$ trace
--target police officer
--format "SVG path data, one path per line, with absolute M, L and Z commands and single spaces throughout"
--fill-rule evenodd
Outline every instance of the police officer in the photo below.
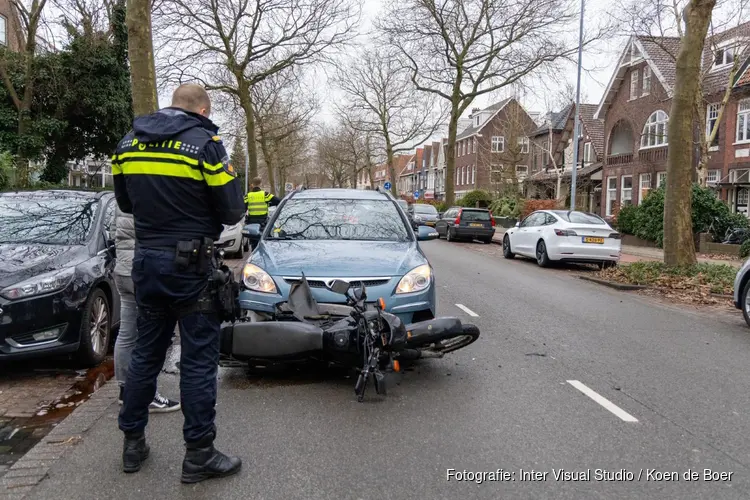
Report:
M 247 206 L 247 215 L 245 219 L 245 224 L 256 224 L 265 225 L 268 217 L 268 206 L 276 206 L 280 203 L 280 199 L 273 194 L 267 193 L 260 188 L 261 182 L 261 178 L 254 178 L 251 183 L 251 189 L 247 194 L 244 199 Z
M 208 295 L 209 276 L 213 267 L 213 242 L 218 240 L 224 224 L 237 224 L 245 212 L 241 185 L 218 135 L 218 129 L 209 118 L 211 107 L 209 96 L 201 86 L 189 84 L 180 86 L 174 93 L 171 106 L 152 114 L 136 118 L 131 132 L 121 141 L 113 158 L 113 173 L 116 199 L 121 211 L 134 214 L 136 242 L 132 273 L 136 296 L 138 337 L 127 375 L 118 426 L 124 432 L 123 467 L 124 472 L 137 472 L 150 453 L 144 432 L 148 422 L 148 407 L 155 395 L 157 378 L 163 365 L 176 323 L 180 323 L 181 367 L 180 387 L 186 451 L 182 467 L 182 482 L 191 483 L 236 473 L 241 467 L 241 459 L 227 456 L 214 448 L 220 319 Z

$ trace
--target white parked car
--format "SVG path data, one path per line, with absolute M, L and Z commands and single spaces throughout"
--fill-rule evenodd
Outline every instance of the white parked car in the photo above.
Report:
M 503 250 L 505 258 L 512 259 L 516 255 L 534 258 L 541 267 L 548 267 L 552 261 L 599 264 L 602 268 L 611 266 L 618 262 L 621 254 L 621 236 L 605 221 L 595 214 L 577 211 L 557 210 L 541 210 L 533 213 L 507 231 L 503 239 Z
M 237 258 L 242 259 L 244 255 L 243 252 L 243 237 L 242 230 L 244 223 L 244 218 L 243 221 L 233 225 L 224 225 L 224 229 L 220 236 L 219 240 L 217 244 L 223 244 L 228 243 L 228 246 L 224 248 L 226 258 Z

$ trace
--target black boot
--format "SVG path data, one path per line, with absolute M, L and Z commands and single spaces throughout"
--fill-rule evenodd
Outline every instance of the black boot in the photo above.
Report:
M 184 483 L 196 483 L 207 479 L 223 477 L 229 476 L 236 473 L 240 470 L 242 462 L 240 458 L 227 456 L 215 449 L 213 443 L 215 435 L 212 433 L 206 436 L 196 443 L 186 443 L 186 453 L 182 467 L 182 474 L 181 481 Z
M 123 471 L 126 473 L 133 473 L 140 470 L 143 462 L 148 458 L 150 450 L 143 433 L 126 435 L 125 436 L 123 451 Z

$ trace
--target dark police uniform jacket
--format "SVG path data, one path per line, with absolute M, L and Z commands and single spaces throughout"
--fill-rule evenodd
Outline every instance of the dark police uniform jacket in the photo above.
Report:
M 140 246 L 153 248 L 176 247 L 177 242 L 207 237 L 218 241 L 224 224 L 233 225 L 243 218 L 245 211 L 242 186 L 229 162 L 227 153 L 218 135 L 218 127 L 205 117 L 176 108 L 165 108 L 155 113 L 135 118 L 133 128 L 120 143 L 112 160 L 112 168 L 116 200 L 121 211 L 134 214 L 136 238 Z

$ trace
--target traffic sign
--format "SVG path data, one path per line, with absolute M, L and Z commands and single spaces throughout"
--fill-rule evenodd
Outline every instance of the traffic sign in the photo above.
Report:
M 391 188 L 391 183 L 389 182 L 385 182 L 384 187 L 385 190 L 390 190 Z
M 285 184 L 285 191 L 289 192 L 294 190 L 294 186 L 293 183 L 288 182 L 286 183 Z
M 418 190 L 414 192 L 414 198 L 417 199 L 419 198 L 420 194 L 420 193 Z

